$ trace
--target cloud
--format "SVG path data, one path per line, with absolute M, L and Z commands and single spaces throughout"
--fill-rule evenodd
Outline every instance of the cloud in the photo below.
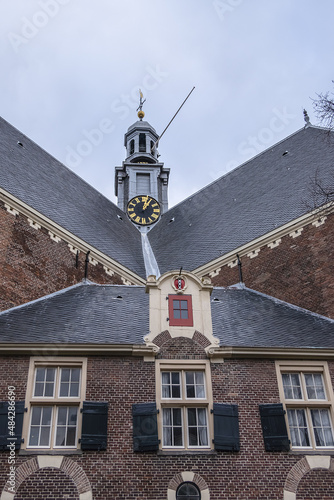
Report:
M 316 9 L 312 0 L 251 1 L 224 0 L 231 8 L 221 20 L 213 3 L 196 0 L 143 1 L 129 0 L 120 2 L 105 0 L 93 3 L 89 0 L 16 0 L 12 2 L 2 2 L 0 7 L 2 44 L 0 51 L 3 78 L 0 83 L 1 115 L 64 163 L 70 147 L 76 150 L 80 141 L 87 140 L 83 132 L 99 129 L 103 120 L 108 118 L 115 125 L 111 133 L 103 133 L 103 138 L 74 168 L 77 173 L 108 196 L 113 196 L 114 166 L 120 165 L 124 157 L 123 135 L 130 124 L 136 120 L 135 90 L 143 86 L 147 101 L 144 107 L 146 117 L 159 133 L 163 130 L 194 84 L 196 89 L 161 141 L 160 145 L 161 161 L 171 168 L 170 199 L 176 203 L 233 166 L 246 160 L 245 148 L 239 145 L 249 142 L 249 137 L 264 138 L 264 129 L 268 129 L 266 147 L 303 126 L 302 108 L 307 107 L 312 122 L 314 120 L 310 98 L 331 88 L 332 72 L 330 64 L 334 37 L 329 13 L 332 9 L 332 0 L 322 0 L 322 9 Z M 269 138 L 273 109 L 286 110 L 296 117 Z M 143 85 L 149 68 L 159 68 L 168 75 L 153 88 Z M 15 50 L 9 33 L 27 38 Z M 115 101 L 129 110 L 115 111 Z M 124 103 L 122 96 L 130 96 L 131 105 Z

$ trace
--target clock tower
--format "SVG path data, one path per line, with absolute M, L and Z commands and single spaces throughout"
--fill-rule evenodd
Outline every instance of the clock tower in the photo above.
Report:
M 164 167 L 164 164 L 158 161 L 159 155 L 157 149 L 157 144 L 159 136 L 155 130 L 148 122 L 143 120 L 145 115 L 142 108 L 144 102 L 142 93 L 140 91 L 140 104 L 138 110 L 138 118 L 140 119 L 130 126 L 125 134 L 124 143 L 126 150 L 126 157 L 121 166 L 115 167 L 115 194 L 118 200 L 118 207 L 128 214 L 133 222 L 143 225 L 149 225 L 159 220 L 154 216 L 167 211 L 168 207 L 168 191 L 169 169 Z M 158 202 L 159 212 L 157 210 L 155 202 Z M 133 214 L 133 210 L 137 213 L 136 218 Z M 151 210 L 154 215 L 150 218 Z M 139 223 L 139 215 L 142 216 Z M 150 208 L 154 205 L 154 209 Z

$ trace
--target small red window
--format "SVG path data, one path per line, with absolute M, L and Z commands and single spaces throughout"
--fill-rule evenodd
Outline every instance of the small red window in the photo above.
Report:
M 169 322 L 170 326 L 193 326 L 192 300 L 191 295 L 169 295 Z

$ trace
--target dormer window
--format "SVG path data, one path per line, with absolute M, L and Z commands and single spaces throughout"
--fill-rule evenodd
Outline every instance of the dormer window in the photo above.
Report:
M 146 135 L 144 133 L 140 133 L 139 136 L 139 152 L 146 152 Z
M 193 326 L 192 300 L 191 295 L 168 295 L 169 305 L 169 326 Z
M 134 152 L 135 148 L 135 142 L 133 138 L 130 142 L 130 148 L 129 153 L 131 156 Z

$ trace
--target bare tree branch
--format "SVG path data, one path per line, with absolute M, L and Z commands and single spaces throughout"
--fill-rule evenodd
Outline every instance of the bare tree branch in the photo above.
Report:
M 334 172 L 330 177 L 325 180 L 320 177 L 318 170 L 317 170 L 314 177 L 310 179 L 310 182 L 308 190 L 308 195 L 307 200 L 305 200 L 304 204 L 308 211 L 313 213 L 316 217 L 321 217 L 333 213 L 334 207 Z
M 316 116 L 322 125 L 328 128 L 333 131 L 334 129 L 334 92 L 327 92 L 325 93 L 317 94 L 317 99 L 312 99 L 314 111 Z M 334 83 L 334 80 L 331 82 Z

